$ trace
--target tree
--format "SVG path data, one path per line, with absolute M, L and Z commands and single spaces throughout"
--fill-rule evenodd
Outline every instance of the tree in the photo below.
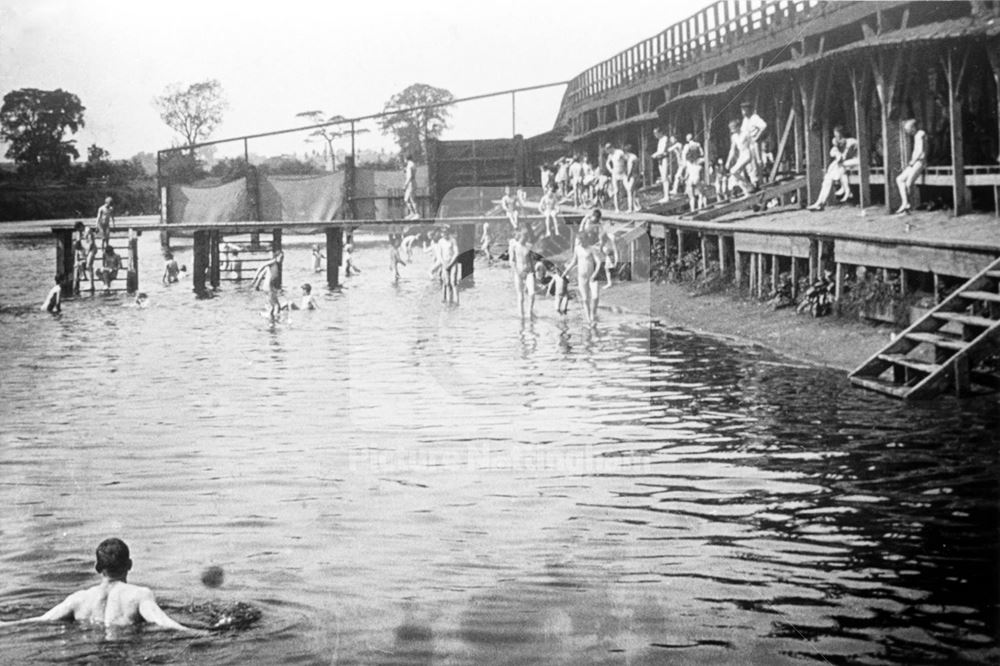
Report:
M 184 89 L 178 84 L 169 85 L 163 95 L 154 99 L 154 104 L 157 108 L 165 124 L 183 137 L 186 146 L 190 146 L 208 138 L 222 120 L 223 112 L 229 107 L 223 96 L 223 91 L 220 82 L 213 79 L 192 84 Z
M 378 121 L 383 134 L 394 134 L 403 155 L 412 155 L 416 161 L 423 161 L 426 156 L 427 139 L 438 138 L 447 127 L 450 114 L 450 107 L 454 99 L 452 93 L 444 89 L 432 87 L 426 84 L 415 83 L 391 97 L 382 110 L 386 112 L 400 111 L 383 117 Z M 430 108 L 407 111 L 402 110 L 418 107 L 424 107 L 434 105 Z
M 326 118 L 323 111 L 318 110 L 297 113 L 296 117 L 308 119 L 312 124 L 331 123 L 343 123 L 319 128 L 310 133 L 307 142 L 319 138 L 325 141 L 325 155 L 329 162 L 331 171 L 336 169 L 334 144 L 335 140 L 351 134 L 349 122 L 342 122 L 347 120 L 343 115 L 334 115 Z M 369 129 L 356 129 L 355 134 L 366 133 Z
M 110 156 L 110 152 L 95 144 L 93 144 L 87 148 L 87 159 L 88 163 L 95 163 L 107 160 Z
M 0 108 L 0 137 L 10 143 L 6 155 L 30 171 L 61 175 L 65 173 L 72 160 L 80 157 L 73 140 L 65 140 L 65 132 L 75 133 L 84 126 L 83 113 L 85 109 L 76 95 L 59 89 L 51 91 L 27 88 L 6 93 Z

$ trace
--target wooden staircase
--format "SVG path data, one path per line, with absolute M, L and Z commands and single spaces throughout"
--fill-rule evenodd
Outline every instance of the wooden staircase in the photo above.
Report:
M 727 214 L 744 210 L 763 210 L 768 201 L 775 198 L 780 198 L 808 187 L 806 176 L 796 176 L 791 178 L 763 184 L 762 188 L 756 192 L 734 199 L 720 200 L 694 212 L 682 214 L 682 218 L 698 221 L 710 221 Z
M 975 372 L 976 364 L 984 358 L 1000 351 L 1000 258 L 986 268 L 904 331 L 889 344 L 848 375 L 853 384 L 904 399 L 928 399 L 951 387 L 959 395 L 969 394 L 974 384 L 1000 389 L 1000 384 L 995 375 Z

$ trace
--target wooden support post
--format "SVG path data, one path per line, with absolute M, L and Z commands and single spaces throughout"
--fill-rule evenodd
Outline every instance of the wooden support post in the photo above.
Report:
M 708 239 L 706 234 L 702 233 L 700 234 L 700 248 L 701 254 L 702 274 L 705 275 L 708 271 Z
M 824 243 L 822 239 L 817 239 L 817 270 L 816 277 L 819 278 L 822 273 L 824 262 Z
M 815 239 L 810 239 L 809 256 L 809 277 L 810 281 L 816 280 L 821 273 L 821 269 L 819 263 L 819 252 L 818 245 L 821 242 Z
M 677 257 L 679 262 L 684 252 L 684 233 L 682 229 L 678 228 L 676 231 L 677 239 Z
M 834 297 L 837 302 L 841 301 L 843 294 L 844 270 L 844 265 L 840 262 L 836 262 L 835 267 L 835 295 Z
M 996 143 L 994 154 L 1000 154 L 1000 38 L 995 38 L 987 44 L 986 52 L 988 57 L 993 76 L 994 84 L 994 91 L 996 95 L 994 102 L 996 106 L 997 134 L 997 145 Z M 995 210 L 996 215 L 1000 218 L 1000 185 L 994 186 Z
M 456 240 L 459 254 L 457 260 L 461 268 L 460 275 L 462 280 L 472 277 L 474 270 L 475 244 L 475 234 L 476 226 L 471 224 L 458 225 L 456 233 Z
M 900 294 L 904 299 L 908 294 L 908 271 L 904 268 L 899 268 L 900 290 Z
M 798 257 L 792 256 L 790 260 L 791 262 L 790 270 L 791 288 L 793 299 L 797 297 L 798 291 L 798 283 L 797 285 L 798 273 L 797 269 Z
M 883 164 L 885 180 L 885 204 L 888 212 L 894 212 L 902 203 L 894 180 L 899 172 L 898 165 L 900 158 L 899 131 L 894 121 L 895 111 L 894 100 L 903 57 L 898 51 L 889 49 L 875 54 L 872 61 L 873 72 L 876 92 L 880 102 L 880 111 L 883 152 Z
M 220 244 L 221 236 L 219 232 L 214 230 L 210 232 L 209 245 L 209 282 L 214 290 L 220 286 Z
M 940 278 L 937 273 L 932 273 L 933 280 L 933 284 L 934 300 L 936 304 L 941 302 L 941 287 Z
M 779 255 L 771 255 L 771 289 L 770 293 L 773 294 L 777 292 L 779 280 Z
M 139 286 L 138 269 L 139 264 L 138 247 L 138 233 L 135 228 L 130 228 L 128 232 L 128 251 L 126 281 L 126 289 L 128 293 L 133 293 L 137 291 Z
M 954 386 L 956 395 L 960 397 L 968 395 L 971 391 L 970 371 L 971 371 L 969 358 L 965 353 L 960 352 L 955 360 L 954 367 Z
M 748 287 L 748 294 L 752 296 L 755 295 L 757 283 L 757 256 L 753 253 L 749 253 Z
M 757 292 L 758 297 L 762 298 L 766 295 L 765 286 L 765 278 L 766 280 L 765 270 L 766 262 L 764 253 L 758 253 L 757 256 L 758 265 L 757 276 L 758 277 Z
M 710 185 L 709 176 L 710 169 L 714 162 L 714 151 L 712 145 L 712 120 L 714 116 L 714 105 L 708 101 L 703 101 L 701 106 L 702 113 L 703 133 L 702 142 L 704 154 L 704 162 L 705 168 L 702 169 L 702 180 L 704 185 Z
M 948 90 L 948 100 L 950 135 L 954 179 L 953 188 L 953 212 L 956 217 L 968 212 L 970 203 L 968 199 L 964 170 L 963 113 L 960 92 L 963 77 L 968 57 L 968 50 L 964 51 L 961 64 L 957 64 L 953 49 L 947 48 L 944 66 Z
M 246 161 L 246 177 L 245 177 L 247 193 L 249 214 L 252 221 L 260 221 L 262 216 L 262 210 L 261 206 L 258 173 L 257 169 Z M 258 251 L 260 247 L 260 235 L 259 231 L 253 231 L 250 235 L 250 245 L 252 251 Z
M 725 237 L 721 234 L 717 236 L 718 255 L 718 259 L 720 274 L 725 275 L 726 273 L 728 262 L 727 263 Z
M 343 242 L 343 231 L 341 227 L 329 227 L 325 230 L 326 240 L 327 281 L 329 288 L 337 288 L 339 284 L 339 268 L 342 262 Z
M 871 139 L 869 133 L 869 125 L 866 113 L 867 109 L 867 92 L 869 81 L 869 71 L 867 67 L 852 67 L 850 71 L 850 79 L 853 95 L 853 110 L 854 114 L 859 164 L 858 170 L 859 192 L 859 205 L 862 211 L 871 204 L 870 175 L 870 169 Z
M 61 295 L 65 297 L 73 295 L 76 283 L 75 272 L 74 233 L 72 229 L 52 229 L 56 240 L 56 263 L 55 276 L 61 276 L 60 289 Z
M 272 254 L 276 253 L 282 250 L 282 230 L 279 226 L 272 230 Z M 272 284 L 280 289 L 282 285 L 283 269 L 283 262 L 275 265 L 272 269 Z
M 794 170 L 797 174 L 802 173 L 802 129 L 805 121 L 796 116 L 793 122 L 793 135 L 794 157 L 792 161 Z M 793 108 L 796 108 L 800 103 L 799 93 L 797 87 L 793 91 Z
M 192 272 L 192 277 L 193 289 L 195 293 L 200 295 L 207 293 L 206 284 L 206 279 L 210 261 L 210 254 L 209 250 L 210 238 L 210 231 L 204 230 L 198 230 L 193 233 Z
M 820 67 L 814 70 L 810 70 L 798 77 L 798 82 L 803 111 L 806 167 L 806 172 L 808 188 L 808 198 L 810 202 L 817 202 L 825 173 L 826 163 L 824 152 L 822 148 L 819 120 L 817 111 L 819 101 L 822 97 L 826 68 Z
M 771 182 L 775 179 L 781 163 L 784 157 L 784 153 L 788 139 L 795 122 L 797 116 L 795 107 L 793 105 L 789 112 L 787 121 L 779 143 L 774 163 L 772 167 L 769 179 Z
M 742 286 L 743 274 L 743 253 L 738 251 L 734 251 L 735 257 L 734 282 L 737 290 L 740 290 Z

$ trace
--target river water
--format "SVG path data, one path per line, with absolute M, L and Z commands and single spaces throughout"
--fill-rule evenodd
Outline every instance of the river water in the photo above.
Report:
M 0 628 L 3 663 L 326 663 L 914 664 L 997 663 L 999 413 L 996 397 L 911 405 L 849 387 L 841 372 L 795 366 L 763 351 L 736 347 L 631 315 L 605 313 L 597 328 L 588 329 L 576 301 L 564 322 L 551 315 L 551 301 L 540 301 L 537 321 L 519 322 L 506 270 L 480 265 L 459 306 L 443 306 L 426 273 L 429 262 L 419 251 L 396 286 L 388 280 L 386 247 L 359 236 L 355 259 L 363 272 L 335 294 L 318 285 L 321 308 L 272 325 L 260 316 L 266 296 L 227 282 L 215 299 L 195 300 L 188 281 L 164 288 L 154 233 L 141 238 L 142 287 L 151 305 L 136 309 L 124 295 L 68 301 L 60 318 L 37 311 L 55 263 L 51 240 L 0 240 L 4 279 L 0 284 L 0 506 L 0 620 L 40 613 L 77 588 L 95 583 L 93 549 L 107 535 L 128 541 L 135 564 L 129 581 L 151 586 L 170 613 L 189 620 L 188 603 L 247 601 L 264 613 L 250 629 L 197 639 L 148 630 L 112 636 L 90 626 L 34 625 Z M 293 298 L 301 281 L 323 282 L 310 269 L 308 245 L 286 242 L 285 292 Z M 212 564 L 226 572 L 221 588 L 203 587 L 200 573 Z M 190 248 L 181 243 L 179 259 L 190 265 Z

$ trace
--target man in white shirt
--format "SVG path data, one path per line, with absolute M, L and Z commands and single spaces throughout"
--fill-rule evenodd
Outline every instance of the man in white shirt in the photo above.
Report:
M 903 126 L 904 132 L 909 136 L 913 137 L 913 146 L 910 159 L 896 179 L 902 202 L 900 207 L 897 211 L 898 215 L 908 213 L 912 208 L 910 201 L 910 190 L 917 179 L 921 174 L 926 166 L 927 152 L 927 136 L 925 131 L 919 128 L 915 119 L 911 118 L 904 121 Z
M 754 110 L 753 106 L 750 102 L 746 101 L 741 104 L 742 120 L 740 128 L 740 132 L 750 149 L 751 161 L 749 172 L 751 183 L 756 188 L 760 186 L 761 154 L 759 142 L 764 132 L 767 128 L 767 124 Z

